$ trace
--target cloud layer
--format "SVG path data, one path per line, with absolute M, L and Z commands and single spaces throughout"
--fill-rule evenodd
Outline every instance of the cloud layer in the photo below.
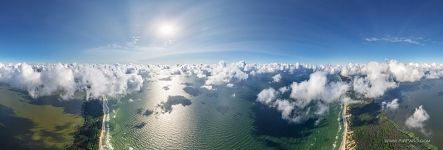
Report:
M 84 64 L 28 64 L 24 63 L 12 64 L 0 64 L 0 82 L 5 83 L 13 87 L 27 91 L 32 98 L 49 95 L 58 95 L 63 99 L 69 99 L 83 94 L 86 99 L 116 97 L 139 91 L 143 88 L 144 82 L 170 79 L 176 75 L 194 77 L 203 82 L 202 88 L 215 90 L 219 87 L 232 87 L 241 86 L 241 83 L 252 81 L 256 83 L 258 79 L 268 86 L 258 93 L 256 101 L 281 112 L 282 118 L 292 122 L 300 122 L 311 117 L 321 116 L 329 110 L 329 105 L 333 103 L 354 101 L 346 93 L 355 92 L 355 99 L 380 97 L 388 90 L 395 88 L 402 82 L 413 82 L 425 79 L 435 79 L 443 76 L 443 64 L 429 63 L 402 63 L 395 60 L 389 60 L 384 62 L 370 62 L 366 64 L 326 65 L 313 65 L 297 63 L 293 64 L 276 63 L 266 64 L 250 64 L 243 61 L 234 63 L 202 64 L 155 65 L 117 64 L 112 65 Z M 396 109 L 399 103 L 395 100 L 385 104 L 386 109 Z M 195 91 L 201 91 L 197 89 L 185 89 L 190 95 L 198 96 Z M 310 78 L 300 81 L 295 79 L 305 76 Z M 285 82 L 294 80 L 290 83 L 282 83 L 283 77 Z
M 114 97 L 121 95 L 125 95 L 140 90 L 143 84 L 143 80 L 142 76 L 132 69 L 135 69 L 128 65 L 86 65 L 64 64 L 32 65 L 24 63 L 20 63 L 18 64 L 0 64 L 0 82 L 8 84 L 16 88 L 26 90 L 32 98 L 36 98 L 40 96 L 57 95 L 64 99 L 73 98 L 74 94 L 79 93 L 84 93 L 87 99 L 93 98 Z

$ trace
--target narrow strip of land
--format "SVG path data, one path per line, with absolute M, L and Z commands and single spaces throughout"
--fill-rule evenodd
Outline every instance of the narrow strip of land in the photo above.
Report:
M 345 102 L 343 105 L 342 117 L 343 119 L 343 126 L 344 128 L 343 133 L 342 142 L 339 149 L 342 150 L 354 150 L 356 146 L 356 144 L 352 137 L 353 133 L 350 129 L 349 127 L 350 119 L 350 115 L 348 111 L 349 108 L 347 103 Z
M 99 150 L 104 150 L 104 146 L 103 146 L 105 142 L 102 140 L 105 140 L 105 137 L 104 139 L 106 132 L 106 118 L 108 117 L 107 114 L 108 116 L 108 111 L 107 100 L 104 99 L 102 103 L 103 105 L 103 110 L 102 125 L 99 141 Z

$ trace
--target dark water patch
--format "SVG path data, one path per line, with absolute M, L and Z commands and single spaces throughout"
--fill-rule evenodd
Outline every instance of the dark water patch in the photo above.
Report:
M 155 111 L 148 109 L 145 110 L 144 108 L 138 108 L 136 111 L 137 114 L 144 116 L 146 116 L 146 117 L 151 115 L 155 113 L 153 112 Z
M 54 148 L 48 148 L 47 146 L 43 145 L 43 141 L 38 141 L 32 140 L 32 130 L 35 126 L 31 120 L 23 118 L 16 117 L 12 109 L 9 108 L 2 105 L 0 105 L 0 141 L 1 139 L 0 145 L 0 149 L 20 149 L 24 150 L 33 149 L 56 149 Z
M 168 90 L 170 89 L 169 86 L 164 86 L 162 89 L 167 91 Z
M 371 102 L 373 103 L 365 104 L 356 104 L 352 105 L 350 112 L 351 113 L 353 118 L 352 121 L 352 126 L 358 127 L 370 124 L 377 124 L 378 120 L 378 117 L 377 117 L 381 110 L 381 106 L 379 103 Z
M 264 142 L 266 146 L 271 147 L 276 150 L 287 150 L 287 148 L 286 148 L 280 143 L 275 142 L 271 140 L 263 140 L 263 142 Z
M 171 81 L 172 79 L 171 80 L 172 76 L 168 76 L 168 77 L 161 78 L 158 80 L 163 81 Z
M 321 123 L 317 126 L 315 125 L 316 119 L 312 118 L 302 123 L 297 124 L 293 123 L 289 123 L 288 121 L 281 118 L 281 113 L 276 110 L 261 104 L 257 104 L 253 106 L 253 112 L 252 116 L 254 116 L 253 129 L 253 135 L 256 137 L 262 137 L 281 138 L 292 139 L 297 141 L 301 141 L 302 139 L 306 138 L 313 133 L 314 129 L 327 125 L 327 123 Z M 271 141 L 267 138 L 260 138 L 266 145 L 281 149 L 285 149 L 283 145 L 281 145 L 285 143 L 279 143 Z
M 378 98 L 374 99 L 373 99 L 375 103 L 377 103 L 381 105 L 382 102 L 386 101 L 390 101 L 397 98 L 397 100 L 398 98 L 400 103 L 402 101 L 401 97 L 403 96 L 403 91 L 401 89 L 401 85 L 400 87 L 393 89 L 387 90 L 384 95 Z M 370 99 L 369 99 L 370 101 L 372 100 Z
M 53 132 L 51 132 L 43 130 L 42 129 L 41 134 L 42 136 L 48 138 L 49 138 L 57 143 L 61 143 L 65 141 L 66 140 L 63 135 L 62 137 L 60 134 Z
M 217 106 L 216 109 L 219 113 L 223 114 L 223 115 L 229 111 L 230 107 L 225 105 L 219 105 L 221 106 Z
M 206 96 L 210 98 L 215 98 L 219 97 L 219 94 L 218 93 L 214 91 L 209 91 L 211 92 L 206 93 Z
M 427 90 L 432 89 L 432 86 L 425 84 L 424 83 L 421 87 L 422 89 L 426 89 Z
M 103 110 L 103 102 L 99 100 L 88 100 L 83 103 L 82 108 L 82 114 L 83 118 L 85 118 L 83 126 L 75 133 L 74 140 L 73 144 L 67 148 L 68 150 L 89 149 L 98 149 L 98 142 L 100 135 L 100 134 L 102 127 L 102 118 L 104 113 Z M 110 126 L 111 129 L 113 129 L 113 126 Z
M 133 128 L 140 129 L 146 126 L 147 123 L 143 122 L 139 123 L 133 126 Z
M 162 111 L 162 113 L 171 113 L 172 111 L 172 106 L 174 105 L 178 105 L 187 106 L 192 104 L 192 102 L 190 100 L 183 96 L 168 96 L 168 98 L 166 102 L 162 102 L 156 106 L 159 107 Z
M 62 125 L 55 126 L 55 131 L 60 132 L 65 129 L 70 127 L 72 124 L 73 123 L 64 123 L 66 124 Z
M 98 100 L 90 100 L 85 102 L 84 101 L 82 108 L 83 116 L 101 117 L 104 114 L 103 111 L 102 101 Z
M 136 110 L 137 115 L 138 114 L 142 114 L 143 112 L 143 108 L 139 108 L 137 109 Z
M 75 99 L 67 100 L 62 100 L 57 96 L 43 96 L 29 102 L 32 104 L 39 105 L 49 105 L 57 107 L 63 107 L 64 111 L 64 112 L 77 115 L 81 115 L 81 110 L 82 104 L 84 100 Z
M 37 98 L 33 98 L 29 95 L 27 91 L 15 88 L 13 88 L 7 85 L 1 84 L 0 85 L 1 86 L 6 86 L 6 88 L 10 91 L 11 91 L 21 97 L 23 97 L 22 101 L 32 104 L 37 105 L 49 105 L 57 107 L 63 107 L 65 113 L 68 113 L 77 115 L 81 115 L 81 110 L 82 104 L 84 100 L 77 99 L 63 100 L 58 96 L 57 95 L 47 96 L 42 96 Z
M 13 88 L 10 86 L 6 84 L 0 84 L 0 86 L 4 87 L 10 91 L 14 92 L 18 95 L 24 97 L 26 98 L 24 99 L 34 99 L 31 97 L 30 96 L 26 90 L 19 89 L 17 88 Z
M 399 85 L 398 89 L 400 89 L 404 92 L 413 91 L 419 90 L 420 88 L 420 86 L 421 82 L 400 82 Z
M 195 97 L 196 96 L 200 95 L 202 92 L 198 89 L 200 88 L 196 88 L 188 86 L 182 89 L 188 94 Z
M 181 83 L 182 85 L 189 86 L 193 86 L 193 84 L 192 83 L 184 82 L 186 83 Z
M 152 115 L 154 111 L 152 110 L 147 109 L 146 111 L 145 109 L 145 113 L 144 111 L 143 116 L 148 116 Z

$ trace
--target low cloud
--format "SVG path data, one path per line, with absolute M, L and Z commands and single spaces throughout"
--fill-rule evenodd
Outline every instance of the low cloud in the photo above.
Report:
M 412 128 L 420 129 L 421 132 L 426 133 L 425 128 L 424 130 L 425 122 L 430 119 L 430 117 L 428 113 L 425 110 L 421 104 L 419 107 L 415 109 L 414 113 L 408 118 L 407 119 L 405 123 L 407 127 Z
M 24 63 L 20 63 L 18 64 L 0 65 L 0 82 L 6 83 L 15 88 L 26 90 L 31 97 L 36 98 L 41 96 L 54 95 L 58 95 L 63 99 L 69 99 L 73 97 L 76 92 L 81 92 L 85 93 L 87 99 L 94 98 L 115 97 L 138 91 L 140 91 L 144 81 L 141 75 L 136 72 L 127 71 L 133 69 L 133 66 L 127 65 L 87 65 L 65 64 L 32 65 Z
M 218 65 L 213 66 L 213 68 L 211 69 L 204 86 L 205 87 L 209 88 L 207 89 L 212 89 L 212 86 L 217 85 L 226 85 L 248 79 L 249 75 L 248 74 L 244 72 L 245 62 L 241 62 L 229 64 L 224 63 L 226 62 L 221 61 Z
M 396 82 L 390 80 L 390 74 L 388 74 L 388 65 L 384 63 L 370 62 L 365 66 L 365 68 L 358 74 L 362 74 L 366 76 L 355 76 L 353 82 L 353 90 L 358 93 L 363 95 L 366 97 L 373 98 L 378 97 L 383 95 L 386 90 L 394 88 L 398 86 Z
M 401 63 L 395 60 L 390 60 L 383 62 L 370 62 L 366 64 L 330 65 L 303 65 L 269 64 L 255 67 L 255 72 L 251 72 L 256 76 L 260 74 L 278 74 L 284 72 L 292 73 L 296 76 L 302 74 L 308 74 L 312 72 L 309 79 L 301 82 L 294 82 L 288 87 L 282 87 L 277 90 L 273 88 L 268 88 L 261 91 L 258 96 L 257 101 L 281 112 L 282 118 L 295 123 L 303 121 L 307 118 L 319 116 L 329 111 L 328 104 L 338 102 L 357 102 L 362 98 L 377 98 L 383 96 L 385 92 L 391 89 L 397 88 L 401 82 L 415 82 L 424 79 L 434 79 L 443 77 L 443 65 L 434 63 L 430 64 L 406 63 Z M 383 103 L 383 107 L 390 110 L 398 109 L 399 105 L 397 98 L 392 101 Z M 328 75 L 340 75 L 344 81 L 328 79 Z M 355 92 L 355 100 L 353 100 L 346 95 L 347 92 Z M 283 97 L 284 93 L 291 90 L 289 97 Z
M 382 107 L 385 109 L 391 110 L 395 110 L 399 108 L 399 105 L 397 97 L 396 99 L 394 99 L 390 102 L 382 102 Z
M 277 97 L 279 93 L 279 92 L 272 88 L 267 88 L 269 89 L 265 89 L 260 92 L 257 96 L 257 101 L 262 103 L 265 104 L 271 104 Z
M 255 82 L 259 79 L 265 79 L 269 86 L 276 84 L 269 84 L 267 78 L 272 77 L 273 82 L 281 82 L 283 73 L 288 78 L 284 80 L 303 78 L 310 76 L 308 80 L 294 82 L 291 84 L 280 87 L 267 87 L 258 94 L 256 101 L 281 112 L 282 118 L 292 122 L 301 122 L 307 118 L 320 116 L 328 112 L 329 104 L 339 102 L 352 102 L 357 101 L 361 98 L 376 98 L 384 95 L 386 91 L 396 88 L 402 82 L 413 82 L 425 79 L 437 79 L 443 77 L 443 64 L 431 63 L 402 63 L 395 60 L 390 60 L 382 62 L 370 62 L 366 64 L 328 65 L 312 65 L 299 63 L 291 64 L 280 63 L 262 64 L 246 63 L 242 61 L 233 63 L 203 64 L 154 65 L 118 64 L 111 65 L 101 64 L 28 64 L 24 63 L 12 64 L 0 64 L 0 82 L 25 91 L 32 97 L 36 98 L 40 96 L 57 95 L 64 99 L 69 99 L 77 95 L 85 95 L 86 99 L 95 99 L 118 98 L 124 95 L 140 91 L 143 87 L 145 82 L 155 82 L 162 80 L 161 82 L 169 82 L 177 76 L 192 77 L 204 83 L 194 85 L 190 88 L 182 89 L 190 95 L 198 96 L 204 90 L 196 87 L 211 89 L 205 94 L 209 96 L 218 97 L 217 86 L 225 86 L 235 88 L 242 88 L 242 85 L 253 85 L 246 82 Z M 169 102 L 164 102 L 160 106 L 164 112 L 171 112 L 174 99 Z M 399 101 L 385 102 L 385 107 L 389 109 L 395 109 Z M 186 107 L 189 101 L 180 98 L 176 102 Z M 355 92 L 356 97 L 352 100 L 345 94 L 349 92 Z
M 282 78 L 283 77 L 279 74 L 274 75 L 272 78 L 274 83 L 275 82 L 280 82 L 280 81 Z
M 310 79 L 299 83 L 295 82 L 291 85 L 291 89 L 290 98 L 282 98 L 282 94 L 287 91 L 283 86 L 283 90 L 276 90 L 272 88 L 268 88 L 261 91 L 257 96 L 257 101 L 268 106 L 276 109 L 281 112 L 282 118 L 291 122 L 298 123 L 312 117 L 322 115 L 330 109 L 326 105 L 337 101 L 345 94 L 349 87 L 347 84 L 340 82 L 328 82 L 325 72 L 315 72 L 310 75 Z M 313 112 L 304 110 L 309 106 L 308 110 L 312 107 Z

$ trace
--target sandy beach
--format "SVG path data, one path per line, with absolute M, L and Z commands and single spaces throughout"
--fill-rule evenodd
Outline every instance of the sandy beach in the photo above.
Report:
M 345 102 L 343 105 L 342 118 L 343 116 L 343 128 L 344 126 L 342 141 L 339 149 L 342 150 L 351 150 L 355 149 L 355 141 L 353 141 L 352 136 L 353 133 L 352 132 L 349 127 L 349 120 L 350 115 L 348 111 L 348 104 Z
M 99 139 L 99 150 L 103 150 L 105 149 L 104 144 L 107 141 L 103 141 L 106 140 L 105 138 L 106 130 L 106 120 L 108 116 L 108 111 L 107 100 L 103 99 L 103 111 L 102 126 Z

